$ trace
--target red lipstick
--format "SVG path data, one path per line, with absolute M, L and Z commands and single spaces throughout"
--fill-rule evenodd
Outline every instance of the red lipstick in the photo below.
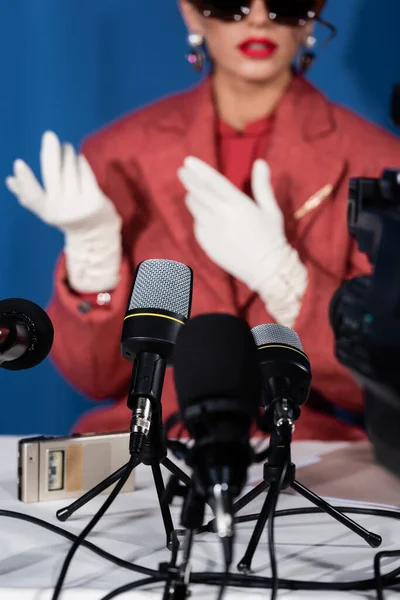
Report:
M 267 58 L 273 55 L 277 49 L 277 44 L 267 38 L 249 38 L 240 44 L 238 47 L 241 52 L 248 57 L 256 59 Z

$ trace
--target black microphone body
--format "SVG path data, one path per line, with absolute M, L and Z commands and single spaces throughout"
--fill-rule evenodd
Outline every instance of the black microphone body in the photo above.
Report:
M 185 265 L 173 261 L 152 259 L 141 263 L 137 269 L 123 325 L 121 340 L 121 354 L 127 360 L 134 363 L 127 404 L 132 411 L 130 449 L 130 453 L 141 453 L 144 448 L 152 427 L 163 437 L 161 397 L 166 368 L 172 366 L 175 343 L 178 333 L 190 316 L 193 276 L 191 269 Z M 157 441 L 153 439 L 152 450 L 165 457 L 167 452 L 161 438 L 156 449 Z M 153 459 L 151 455 L 143 457 L 142 462 L 149 465 Z
M 294 430 L 294 422 L 299 418 L 302 406 L 308 399 L 312 380 L 309 360 L 303 349 L 297 334 L 293 330 L 278 324 L 268 324 L 255 327 L 252 331 L 257 347 L 261 367 L 263 391 L 262 393 L 264 413 L 263 417 L 258 421 L 259 428 L 270 434 L 276 429 L 280 430 L 285 425 L 290 435 Z
M 175 353 L 174 375 L 182 419 L 195 442 L 187 457 L 187 463 L 193 470 L 194 493 L 188 496 L 188 504 L 191 496 L 195 505 L 185 507 L 182 518 L 185 526 L 198 526 L 202 513 L 199 507 L 199 497 L 212 505 L 216 517 L 217 533 L 223 541 L 226 565 L 232 561 L 233 533 L 232 503 L 245 485 L 248 467 L 253 459 L 250 444 L 250 426 L 257 413 L 261 398 L 261 376 L 256 347 L 247 323 L 231 315 L 215 314 L 196 317 L 188 322 L 178 335 Z
M 43 309 L 32 302 L 18 298 L 12 298 L 0 301 L 0 367 L 9 370 L 24 370 L 32 368 L 42 362 L 50 352 L 54 337 L 53 326 L 50 319 Z

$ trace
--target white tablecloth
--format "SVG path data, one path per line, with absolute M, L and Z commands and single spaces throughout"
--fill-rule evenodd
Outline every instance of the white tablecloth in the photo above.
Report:
M 373 559 L 377 550 L 372 549 L 362 540 L 326 515 L 311 515 L 276 519 L 276 536 L 279 576 L 311 581 L 329 581 L 333 582 L 373 577 Z M 2 517 L 0 552 L 0 598 L 10 600 L 48 600 L 70 543 L 54 534 L 30 524 Z M 137 491 L 121 495 L 91 535 L 89 539 L 109 552 L 147 567 L 157 569 L 158 563 L 169 560 L 169 552 L 165 548 L 165 540 L 150 471 L 147 467 L 139 467 L 137 474 Z M 104 500 L 104 496 L 93 501 L 66 523 L 60 524 L 54 516 L 57 509 L 66 504 L 57 502 L 27 505 L 16 500 L 16 439 L 0 437 L 0 508 L 23 512 L 49 521 L 78 534 Z M 116 567 L 81 548 L 75 556 L 68 575 L 63 600 L 99 600 L 114 588 L 143 577 Z M 221 570 L 221 546 L 212 534 L 205 534 L 196 539 L 193 551 L 193 570 Z M 361 516 L 358 521 L 384 538 L 382 549 L 400 549 L 400 523 L 392 520 Z M 314 442 L 293 444 L 293 459 L 298 465 L 316 462 L 321 455 L 337 449 L 338 444 L 323 444 Z M 374 593 L 292 592 L 281 590 L 278 598 L 304 599 L 325 598 L 332 600 L 345 600 L 349 598 L 375 598 Z M 253 563 L 255 574 L 269 576 L 268 549 L 264 533 Z M 162 599 L 163 583 L 149 588 L 135 590 L 120 597 L 124 600 L 129 598 Z M 239 590 L 227 589 L 225 600 L 240 598 L 269 599 L 270 590 Z M 236 562 L 242 557 L 254 524 L 245 524 L 238 527 L 238 541 L 235 551 Z M 277 508 L 306 507 L 308 502 L 294 494 L 282 494 Z M 192 585 L 192 598 L 217 598 L 217 588 Z M 261 465 L 252 468 L 250 480 L 255 481 L 263 471 Z M 172 511 L 175 524 L 179 523 L 180 503 L 176 501 Z M 265 496 L 252 504 L 249 513 L 258 511 Z M 385 599 L 399 598 L 399 593 L 385 591 Z M 388 565 L 389 569 L 396 568 L 396 563 L 392 560 Z

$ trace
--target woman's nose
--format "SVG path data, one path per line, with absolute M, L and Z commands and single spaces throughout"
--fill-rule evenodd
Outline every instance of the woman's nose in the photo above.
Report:
M 250 13 L 247 19 L 250 24 L 256 26 L 260 27 L 261 26 L 265 26 L 271 23 L 268 12 L 265 0 L 252 0 Z

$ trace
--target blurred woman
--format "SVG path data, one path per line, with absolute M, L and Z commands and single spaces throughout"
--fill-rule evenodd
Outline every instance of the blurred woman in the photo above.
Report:
M 93 399 L 115 398 L 114 406 L 88 413 L 76 427 L 80 432 L 128 429 L 130 413 L 125 403 L 132 366 L 121 358 L 119 346 L 121 327 L 135 268 L 142 259 L 167 258 L 191 265 L 195 278 L 192 315 L 213 311 L 229 312 L 245 318 L 251 326 L 273 321 L 295 328 L 312 363 L 314 391 L 297 424 L 296 439 L 361 439 L 364 435 L 362 428 L 363 396 L 348 371 L 334 359 L 333 337 L 328 321 L 328 305 L 333 294 L 343 280 L 370 270 L 365 257 L 359 254 L 346 229 L 349 176 L 379 176 L 384 167 L 400 164 L 400 143 L 396 138 L 326 99 L 302 77 L 314 58 L 314 22 L 321 17 L 324 0 L 289 2 L 282 0 L 179 0 L 189 34 L 189 62 L 197 71 L 205 68 L 205 46 L 212 65 L 210 74 L 199 86 L 128 115 L 88 138 L 79 156 L 69 144 L 61 145 L 54 133 L 44 134 L 41 155 L 43 186 L 39 184 L 25 163 L 16 160 L 14 174 L 6 183 L 23 205 L 65 233 L 65 251 L 57 267 L 54 296 L 49 312 L 57 331 L 53 356 L 62 373 L 76 387 Z M 164 417 L 177 410 L 172 375 L 167 373 L 163 397 Z M 300 52 L 300 64 L 294 66 Z

